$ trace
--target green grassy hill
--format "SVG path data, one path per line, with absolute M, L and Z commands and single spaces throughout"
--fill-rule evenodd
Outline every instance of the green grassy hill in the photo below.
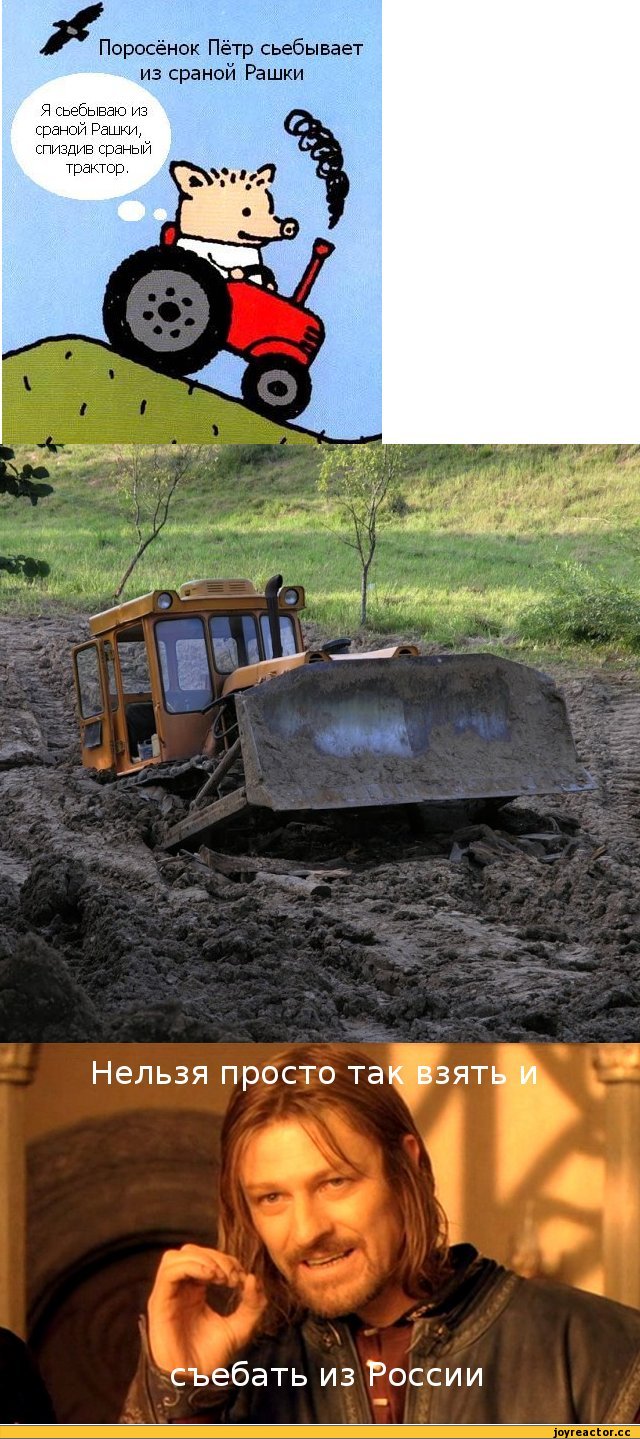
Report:
M 169 378 L 119 355 L 104 343 L 76 336 L 42 341 L 10 355 L 3 360 L 3 399 L 4 433 L 11 433 L 13 444 L 40 444 L 49 437 L 58 443 L 109 443 L 126 441 L 139 444 L 201 443 L 310 444 L 319 442 L 314 434 L 291 425 L 276 424 L 247 409 L 245 405 L 193 380 Z
M 411 447 L 396 509 L 381 531 L 369 598 L 371 630 L 443 645 L 495 647 L 527 656 L 563 655 L 633 656 L 640 648 L 640 447 Z M 171 587 L 197 576 L 245 575 L 260 583 L 276 571 L 307 588 L 307 617 L 328 633 L 355 633 L 358 619 L 359 570 L 355 553 L 340 541 L 335 516 L 315 487 L 322 454 L 317 447 L 245 446 L 211 448 L 211 469 L 181 494 L 167 528 L 135 570 L 125 593 L 127 598 L 156 586 Z M 134 548 L 133 532 L 117 497 L 118 453 L 114 448 L 74 446 L 47 460 L 56 493 L 33 509 L 25 502 L 0 500 L 1 551 L 45 557 L 52 568 L 49 578 L 29 584 L 0 576 L 0 607 L 36 610 L 51 599 L 85 610 L 106 606 Z M 19 459 L 42 457 L 42 451 L 19 451 Z

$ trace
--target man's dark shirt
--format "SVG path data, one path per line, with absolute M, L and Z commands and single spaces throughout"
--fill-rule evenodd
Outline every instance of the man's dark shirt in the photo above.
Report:
M 392 1369 L 405 1369 L 412 1339 L 414 1319 L 421 1311 L 414 1308 L 392 1324 L 384 1327 L 374 1327 L 356 1319 L 350 1323 L 356 1350 L 367 1379 L 368 1395 L 374 1422 L 399 1424 L 403 1422 L 406 1397 L 406 1384 L 391 1385 L 388 1376 Z M 385 1375 L 373 1374 L 369 1385 L 368 1365 L 372 1363 L 386 1365 Z

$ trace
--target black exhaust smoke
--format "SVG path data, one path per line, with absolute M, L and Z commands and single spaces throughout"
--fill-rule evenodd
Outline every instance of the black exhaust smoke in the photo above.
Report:
M 330 130 L 305 110 L 294 110 L 285 118 L 284 127 L 287 132 L 297 138 L 299 150 L 309 152 L 316 165 L 316 175 L 325 181 L 327 203 L 329 215 L 329 229 L 334 228 L 342 216 L 345 202 L 350 187 L 348 177 L 344 170 L 344 160 L 342 148 Z

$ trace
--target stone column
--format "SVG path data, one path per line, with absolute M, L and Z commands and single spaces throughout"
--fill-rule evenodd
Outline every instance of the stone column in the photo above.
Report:
M 605 1292 L 607 1296 L 640 1309 L 640 1044 L 611 1044 L 598 1046 L 594 1062 L 596 1074 L 605 1087 L 605 1171 L 603 1233 L 603 1249 Z
M 37 1064 L 37 1045 L 26 1043 L 0 1043 L 0 1324 L 25 1337 L 26 1251 L 26 1171 L 24 1125 L 24 1090 L 34 1077 Z

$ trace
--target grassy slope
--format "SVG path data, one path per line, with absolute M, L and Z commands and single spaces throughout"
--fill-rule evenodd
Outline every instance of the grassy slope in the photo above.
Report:
M 192 380 L 173 379 L 120 356 L 103 343 L 77 337 L 43 341 L 3 360 L 3 396 L 4 434 L 11 434 L 13 444 L 40 444 L 48 437 L 59 443 L 198 443 L 314 444 L 317 437 L 290 426 L 276 424 L 252 412 L 242 404 Z
M 637 500 L 640 483 L 640 452 L 631 447 L 415 447 L 403 485 L 404 511 L 382 529 L 370 600 L 370 622 L 375 630 L 445 644 L 517 645 L 521 617 L 527 605 L 556 590 L 563 561 L 575 560 L 640 592 L 640 529 Z M 219 451 L 210 476 L 185 492 L 166 531 L 137 568 L 126 592 L 129 597 L 155 586 L 174 586 L 195 575 L 246 575 L 260 582 L 276 570 L 307 588 L 308 617 L 328 632 L 354 631 L 357 620 L 358 569 L 355 553 L 340 543 L 315 484 L 320 457 L 317 449 L 244 448 Z M 0 500 L 3 552 L 21 551 L 49 559 L 50 578 L 31 587 L 0 577 L 0 605 L 34 609 L 49 595 L 79 607 L 101 608 L 110 596 L 133 548 L 131 532 L 114 496 L 115 450 L 76 446 L 48 462 L 56 494 L 36 508 Z

